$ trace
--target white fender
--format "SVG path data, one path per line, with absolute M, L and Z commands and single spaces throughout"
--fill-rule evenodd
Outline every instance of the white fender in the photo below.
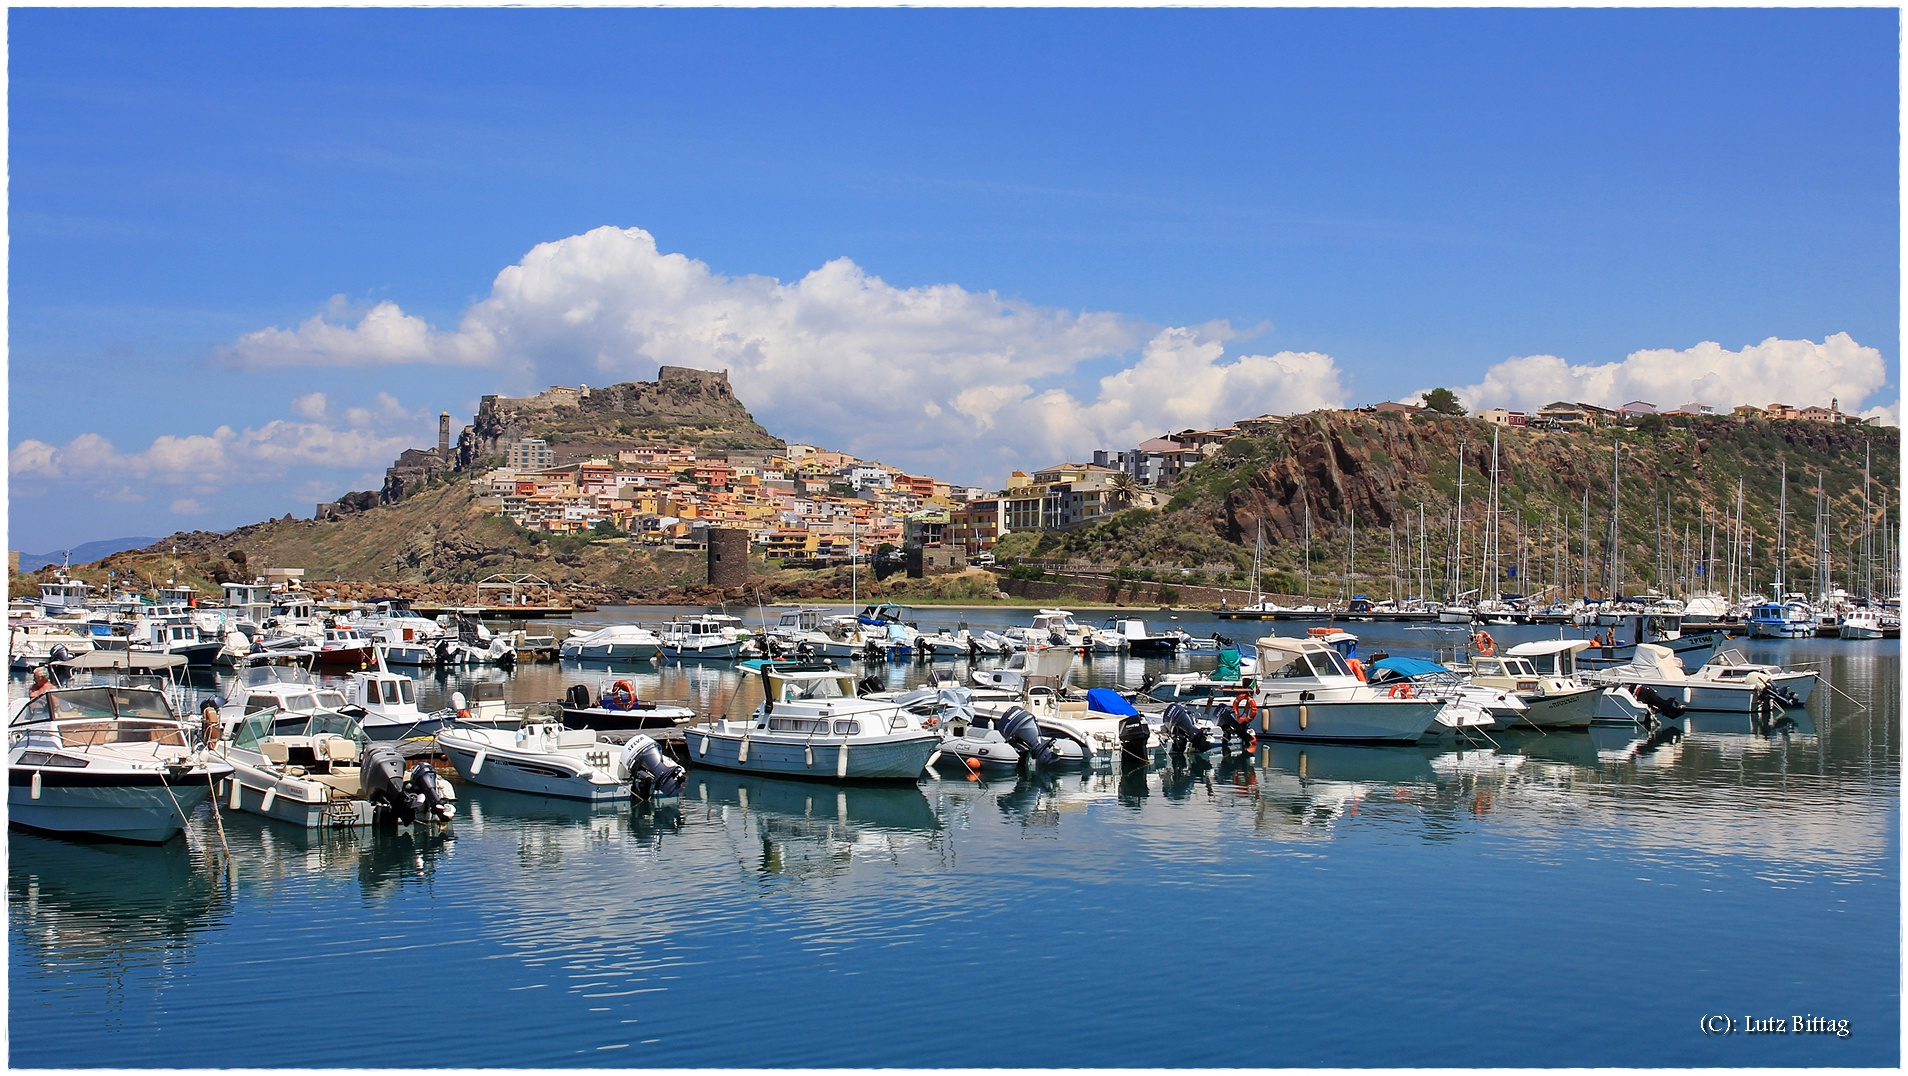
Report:
M 848 753 L 849 747 L 848 743 L 844 741 L 841 745 L 838 752 L 838 759 L 837 774 L 838 778 L 846 778 L 848 770 Z
M 472 763 L 470 772 L 473 777 L 480 773 L 487 758 L 487 749 L 480 749 L 475 755 Z

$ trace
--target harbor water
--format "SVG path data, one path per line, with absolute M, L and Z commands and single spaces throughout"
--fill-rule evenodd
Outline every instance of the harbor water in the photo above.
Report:
M 9 834 L 9 1062 L 16 1066 L 682 1067 L 1571 1066 L 1894 1066 L 1900 1061 L 1899 642 L 1730 642 L 1754 661 L 1817 662 L 1825 680 L 1789 728 L 1759 733 L 1742 717 L 1695 714 L 1683 739 L 1651 747 L 1632 729 L 1497 734 L 1495 747 L 1281 745 L 1148 766 L 852 787 L 693 771 L 680 808 L 654 811 L 528 797 L 461 784 L 450 831 L 307 832 L 235 813 L 198 812 L 184 840 L 153 848 Z M 755 701 L 731 664 L 562 664 L 419 675 L 426 709 L 474 679 L 502 679 L 513 705 L 558 699 L 567 685 L 629 679 L 644 697 L 738 712 Z M 1133 689 L 1149 674 L 1211 667 L 1208 655 L 1083 660 L 1074 682 Z M 1400 624 L 1345 624 L 1370 651 L 1428 657 L 1452 635 Z M 1301 634 L 1305 625 L 1240 622 L 1182 613 L 1176 625 L 1196 635 Z M 1032 610 L 918 610 L 921 625 L 1027 623 Z M 564 626 L 665 619 L 665 611 L 607 609 Z M 1558 635 L 1558 628 L 1492 627 L 1499 645 Z M 923 682 L 926 665 L 875 667 L 893 687 Z M 1792 1031 L 1794 1017 L 1845 1022 L 1846 1033 Z M 1748 1033 L 1744 1021 L 1781 1018 L 1785 1031 Z

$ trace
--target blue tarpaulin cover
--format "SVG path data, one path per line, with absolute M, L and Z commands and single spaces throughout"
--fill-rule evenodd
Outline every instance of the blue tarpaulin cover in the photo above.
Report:
M 1089 689 L 1086 693 L 1089 710 L 1106 713 L 1116 716 L 1129 716 L 1138 712 L 1129 702 L 1112 689 Z
M 1398 657 L 1387 657 L 1373 664 L 1373 669 L 1394 671 L 1406 677 L 1415 677 L 1428 674 L 1449 673 L 1449 669 L 1439 664 L 1421 659 Z

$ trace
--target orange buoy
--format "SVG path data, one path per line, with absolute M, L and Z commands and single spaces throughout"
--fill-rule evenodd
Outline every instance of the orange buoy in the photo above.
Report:
M 969 757 L 966 761 L 968 767 L 971 771 L 978 772 L 982 766 L 981 759 Z

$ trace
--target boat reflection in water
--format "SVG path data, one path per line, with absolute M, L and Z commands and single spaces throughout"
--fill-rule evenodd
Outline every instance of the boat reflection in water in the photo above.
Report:
M 886 860 L 927 850 L 938 844 L 942 823 L 919 786 L 824 785 L 814 782 L 708 770 L 692 772 L 679 807 L 686 825 L 713 823 L 760 841 L 760 873 L 796 877 L 827 876 L 845 872 L 857 857 L 877 857 Z
M 414 886 L 429 886 L 447 853 L 454 846 L 455 830 L 449 827 L 335 827 L 308 829 L 281 826 L 259 816 L 226 812 L 223 824 L 235 854 L 234 885 L 243 891 L 305 888 L 307 880 L 329 885 L 336 878 L 355 875 L 362 896 L 385 902 L 396 898 L 400 892 Z M 195 830 L 194 841 L 217 843 L 217 835 Z
M 232 902 L 229 877 L 181 841 L 160 845 L 74 841 L 15 831 L 9 834 L 8 888 L 16 939 L 50 964 L 104 966 L 117 975 L 132 967 L 185 959 L 199 933 L 221 929 Z

